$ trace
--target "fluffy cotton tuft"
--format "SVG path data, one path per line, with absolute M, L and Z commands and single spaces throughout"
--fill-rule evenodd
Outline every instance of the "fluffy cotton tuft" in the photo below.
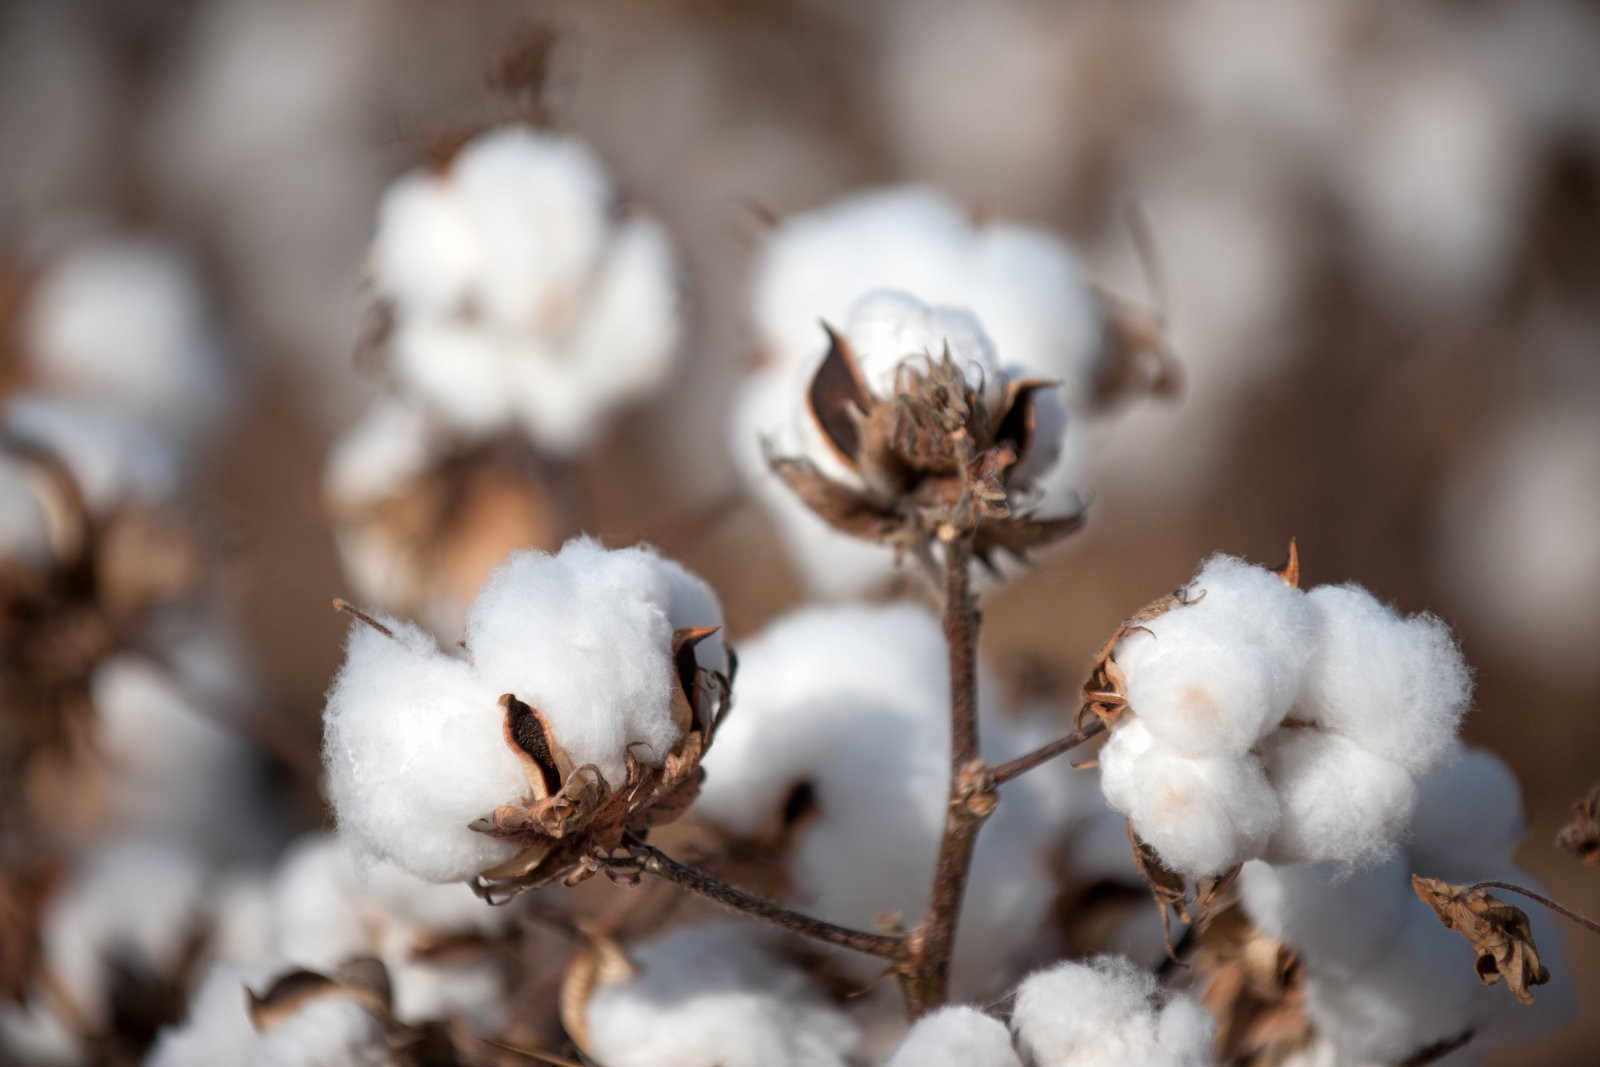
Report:
M 355 426 L 346 431 L 335 444 L 329 457 L 325 479 L 327 494 L 336 506 L 352 507 L 384 498 L 427 469 L 435 451 L 434 433 L 424 410 L 415 404 L 396 398 L 385 398 L 375 403 Z
M 214 964 L 206 973 L 197 990 L 191 995 L 184 1021 L 179 1025 L 163 1029 L 145 1062 L 146 1067 L 209 1067 L 216 1064 L 247 1064 L 256 1047 L 259 1038 L 247 1014 L 246 989 L 264 987 L 273 977 L 272 968 L 261 965 Z
M 1106 1067 L 1137 1063 L 1146 1067 L 1200 1067 L 1211 1062 L 1210 1047 L 1213 1027 L 1206 1012 L 1187 997 L 1174 997 L 1163 1004 L 1156 979 L 1124 958 L 1102 956 L 1085 963 L 1066 962 L 1032 975 L 1018 985 L 1011 1023 L 1019 1047 L 1036 1067 Z
M 390 1051 L 382 1022 L 356 1001 L 335 995 L 315 998 L 261 1035 L 255 1044 L 250 1062 L 253 1067 L 303 1067 L 314 1064 L 336 1064 L 340 1067 L 399 1067 L 399 1062 Z
M 469 830 L 469 824 L 528 791 L 521 763 L 504 740 L 501 694 L 510 693 L 539 709 L 575 767 L 593 763 L 613 788 L 624 782 L 626 751 L 646 762 L 661 761 L 680 736 L 671 714 L 671 642 L 674 629 L 722 625 L 720 605 L 704 582 L 645 548 L 608 551 L 592 540 L 576 538 L 555 555 L 529 551 L 514 553 L 489 579 L 469 612 L 465 658 L 442 652 L 430 637 L 411 624 L 383 618 L 393 637 L 360 623 L 352 627 L 345 661 L 329 692 L 325 715 L 325 752 L 331 797 L 342 827 L 368 852 L 429 880 L 465 879 L 515 851 L 502 841 Z M 720 641 L 708 640 L 697 651 L 703 663 L 726 667 L 726 653 Z
M 158 503 L 169 499 L 177 489 L 181 473 L 177 452 L 161 434 L 114 405 L 98 401 L 77 401 L 35 392 L 12 394 L 5 406 L 4 429 L 26 445 L 44 450 L 63 463 L 72 476 L 91 515 L 102 516 L 126 503 Z
M 668 373 L 681 330 L 674 256 L 665 229 L 647 217 L 613 218 L 611 185 L 594 153 L 575 140 L 517 125 L 491 130 L 467 144 L 443 171 L 416 171 L 396 181 L 381 202 L 371 261 L 375 292 L 395 313 L 390 362 L 404 387 L 462 432 L 477 436 L 517 424 L 544 448 L 569 453 L 587 445 L 606 413 L 655 389 Z
M 654 1067 L 669 1063 L 677 1067 L 844 1067 L 856 1049 L 860 1031 L 841 1011 L 829 1004 L 805 973 L 782 961 L 744 930 L 725 924 L 678 928 L 628 950 L 638 974 L 627 981 L 597 988 L 586 1008 L 592 1056 L 609 1067 Z
M 1318 730 L 1280 730 L 1262 746 L 1266 772 L 1278 794 L 1281 818 L 1266 850 L 1266 858 L 1279 863 L 1334 861 L 1359 864 L 1390 850 L 1410 820 L 1417 796 L 1416 783 L 1404 768 L 1370 752 L 1342 736 Z
M 1435 616 L 1424 614 L 1401 618 L 1358 585 L 1320 586 L 1307 594 L 1319 617 L 1321 639 L 1307 669 L 1299 704 L 1300 712 L 1320 726 L 1345 736 L 1418 774 L 1432 767 L 1448 748 L 1471 700 L 1471 674 L 1447 626 Z
M 215 421 L 226 399 L 227 381 L 219 356 L 219 344 L 192 268 L 175 249 L 154 241 L 128 238 L 94 243 L 71 251 L 44 273 L 28 304 L 23 336 L 31 367 L 42 383 L 83 399 L 111 404 L 180 437 Z
M 975 1008 L 963 1004 L 942 1008 L 921 1018 L 913 1025 L 884 1067 L 1023 1067 L 1012 1046 L 1010 1034 L 1003 1023 Z

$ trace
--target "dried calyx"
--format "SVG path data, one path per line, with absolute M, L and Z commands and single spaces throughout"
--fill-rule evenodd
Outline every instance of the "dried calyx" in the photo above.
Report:
M 1596 785 L 1583 799 L 1573 803 L 1573 814 L 1569 821 L 1559 832 L 1556 841 L 1558 846 L 1572 854 L 1588 867 L 1600 866 L 1600 785 Z
M 830 347 L 807 389 L 806 408 L 830 454 L 850 473 L 856 485 L 827 476 L 811 459 L 769 455 L 772 470 L 817 514 L 841 532 L 922 555 L 928 543 L 952 530 L 973 531 L 973 554 L 990 565 L 1001 551 L 1020 557 L 1079 528 L 1082 514 L 1036 519 L 1019 500 L 1026 485 L 1016 484 L 1016 471 L 1035 441 L 1034 393 L 1054 383 L 1032 378 L 1005 379 L 974 387 L 954 360 L 947 345 L 940 355 L 904 361 L 895 370 L 893 391 L 884 397 L 869 389 L 859 361 L 847 338 L 825 325 Z
M 523 891 L 561 879 L 572 886 L 603 870 L 615 878 L 617 867 L 600 863 L 621 849 L 627 836 L 641 841 L 652 826 L 675 820 L 695 800 L 703 774 L 700 763 L 729 704 L 732 668 L 725 674 L 698 664 L 694 648 L 718 631 L 715 627 L 676 630 L 671 638 L 673 663 L 672 718 L 681 735 L 659 764 L 642 762 L 631 750 L 625 753 L 626 778 L 613 785 L 593 763 L 576 766 L 538 709 L 508 693 L 502 696 L 504 740 L 521 761 L 529 790 L 519 803 L 502 805 L 470 825 L 473 830 L 521 846 L 510 859 L 483 870 L 471 883 L 474 891 L 488 901 L 500 903 Z
M 1550 980 L 1550 973 L 1540 961 L 1527 914 L 1521 909 L 1492 897 L 1482 889 L 1457 885 L 1419 875 L 1412 875 L 1412 886 L 1418 898 L 1431 907 L 1445 926 L 1458 932 L 1469 941 L 1476 955 L 1475 972 L 1486 986 L 1502 981 L 1521 1004 L 1531 1004 L 1534 998 L 1528 987 L 1544 984 Z

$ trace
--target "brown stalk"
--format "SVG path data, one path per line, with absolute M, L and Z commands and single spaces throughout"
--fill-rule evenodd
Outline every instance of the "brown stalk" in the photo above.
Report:
M 1508 882 L 1490 880 L 1473 883 L 1463 891 L 1468 893 L 1484 889 L 1499 889 L 1520 894 L 1530 899 L 1551 911 L 1595 933 L 1600 933 L 1600 923 L 1571 909 L 1552 899 L 1524 887 Z
M 992 768 L 991 773 L 995 784 L 1000 785 L 1072 749 L 1105 732 L 1107 728 L 1103 719 L 1094 718 L 1072 734 L 1045 744 L 1034 750 Z
M 760 919 L 809 938 L 893 961 L 904 960 L 907 950 L 906 938 L 895 935 L 876 934 L 841 926 L 797 912 L 723 882 L 696 868 L 676 861 L 655 847 L 636 840 L 630 840 L 624 845 L 628 856 L 616 861 L 599 860 L 602 864 L 633 868 L 663 878 L 728 908 Z
M 946 1002 L 954 936 L 978 830 L 997 804 L 994 777 L 978 752 L 976 677 L 976 651 L 980 616 L 970 592 L 971 536 L 944 537 L 944 597 L 943 626 L 948 650 L 951 691 L 951 782 L 946 818 L 933 878 L 928 912 L 906 942 L 910 956 L 902 973 L 909 1017 L 916 1018 Z

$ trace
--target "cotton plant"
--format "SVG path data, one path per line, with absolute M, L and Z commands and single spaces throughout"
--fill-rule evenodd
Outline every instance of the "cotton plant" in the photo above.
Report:
M 431 881 L 471 881 L 485 894 L 511 893 L 559 878 L 581 879 L 595 872 L 594 857 L 680 813 L 698 789 L 700 761 L 726 702 L 730 664 L 717 597 L 701 579 L 647 548 L 608 550 L 582 537 L 553 555 L 530 550 L 514 553 L 493 573 L 473 604 L 459 652 L 445 650 L 413 623 L 356 613 L 342 666 L 329 691 L 324 719 L 329 794 L 342 831 L 363 852 Z
M 1127 814 L 1133 831 L 1171 872 L 1193 879 L 1221 878 L 1249 859 L 1362 865 L 1391 851 L 1411 818 L 1419 781 L 1448 751 L 1471 696 L 1471 675 L 1447 627 L 1433 615 L 1400 616 L 1358 585 L 1324 586 L 1301 592 L 1296 561 L 1281 574 L 1220 554 L 1206 561 L 1188 585 L 1129 619 L 1103 651 L 1087 696 L 1088 709 L 1111 723 L 1110 737 L 1099 754 L 1102 786 L 1109 805 Z
M 1006 221 L 976 225 L 954 204 L 929 188 L 907 187 L 864 193 L 783 221 L 767 241 L 757 265 L 751 296 L 762 367 L 743 384 L 730 421 L 731 448 L 742 479 L 774 516 L 790 556 L 814 591 L 837 599 L 883 586 L 894 575 L 894 558 L 793 497 L 769 468 L 772 455 L 803 454 L 820 426 L 846 417 L 823 411 L 801 416 L 795 401 L 819 381 L 832 383 L 834 404 L 857 404 L 865 415 L 871 400 L 889 398 L 900 386 L 892 367 L 911 358 L 937 365 L 947 343 L 964 375 L 985 377 L 986 402 L 995 406 L 994 387 L 1027 381 L 1032 457 L 1020 462 L 1016 486 L 1040 497 L 1043 513 L 1070 511 L 1077 505 L 1079 434 L 1067 432 L 1086 413 L 1140 388 L 1164 388 L 1171 376 L 1153 326 L 1092 287 L 1068 246 L 1042 231 Z M 837 393 L 837 378 L 818 373 L 834 361 L 841 338 L 858 358 L 873 366 L 863 392 Z M 918 303 L 895 305 L 889 293 L 907 294 Z
M 672 370 L 683 332 L 676 253 L 662 224 L 641 212 L 618 210 L 612 181 L 593 151 L 580 140 L 523 125 L 506 125 L 484 131 L 457 148 L 446 161 L 407 172 L 388 187 L 380 206 L 368 267 L 377 331 L 373 344 L 387 366 L 391 389 L 334 444 L 324 488 L 345 567 L 362 600 L 397 614 L 419 616 L 441 633 L 459 628 L 473 593 L 499 558 L 515 547 L 556 548 L 576 530 L 568 466 L 598 440 L 613 416 L 657 390 Z

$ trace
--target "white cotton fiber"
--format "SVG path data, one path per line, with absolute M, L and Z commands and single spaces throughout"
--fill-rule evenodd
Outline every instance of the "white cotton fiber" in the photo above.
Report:
M 1508 765 L 1488 750 L 1456 746 L 1447 751 L 1440 764 L 1420 781 L 1418 802 L 1411 828 L 1411 845 L 1421 862 L 1437 858 L 1487 854 L 1510 856 L 1526 833 L 1519 783 Z
M 211 966 L 190 999 L 185 1017 L 181 1023 L 162 1030 L 145 1061 L 145 1067 L 212 1067 L 219 1064 L 247 1065 L 258 1041 L 258 1036 L 247 1014 L 247 988 L 264 989 L 274 979 L 274 967 L 258 964 L 244 965 L 225 963 Z
M 1023 1067 L 1013 1048 L 1009 1032 L 1003 1023 L 971 1006 L 955 1005 L 939 1009 L 916 1021 L 884 1067 Z
M 969 385 L 991 398 L 996 395 L 1000 372 L 993 346 L 974 313 L 963 307 L 928 305 L 911 293 L 886 288 L 867 292 L 852 304 L 844 327 L 867 387 L 878 397 L 896 396 L 899 370 L 905 364 L 924 370 L 947 352 Z
M 1445 753 L 1471 700 L 1471 673 L 1446 625 L 1435 616 L 1424 614 L 1401 618 L 1358 585 L 1319 586 L 1307 594 L 1320 619 L 1321 640 L 1307 668 L 1297 712 L 1418 774 L 1432 766 Z
M 419 406 L 397 398 L 382 398 L 374 403 L 356 424 L 343 433 L 330 452 L 324 479 L 328 496 L 336 507 L 356 507 L 388 497 L 427 469 L 436 450 L 436 436 L 425 413 Z
M 1255 756 L 1226 759 L 1185 757 L 1160 744 L 1137 719 L 1116 728 L 1099 755 L 1103 789 L 1110 806 L 1128 815 L 1138 836 L 1153 847 L 1171 868 L 1194 877 L 1213 876 L 1259 854 L 1279 822 L 1279 801 Z
M 369 259 L 373 282 L 378 295 L 410 313 L 422 316 L 446 315 L 462 308 L 487 263 L 464 197 L 453 185 L 438 174 L 419 171 L 401 176 L 388 188 L 379 202 L 377 228 Z
M 1277 732 L 1262 745 L 1262 758 L 1269 779 L 1278 793 L 1281 819 L 1267 847 L 1266 858 L 1277 863 L 1333 861 L 1354 865 L 1377 857 L 1392 847 L 1410 821 L 1417 798 L 1416 783 L 1404 768 L 1366 750 L 1344 736 L 1311 729 L 1285 729 Z
M 1124 958 L 1101 956 L 1084 963 L 1065 962 L 1027 977 L 1017 988 L 1011 1024 L 1019 1048 L 1036 1067 L 1108 1067 L 1137 1064 L 1147 1067 L 1197 1067 L 1209 1063 L 1211 1028 L 1202 1008 L 1177 997 L 1162 1007 L 1156 978 Z
M 510 387 L 508 365 L 517 359 L 517 337 L 483 329 L 479 325 L 456 318 L 405 317 L 398 321 L 388 347 L 392 368 L 410 392 L 456 429 L 470 435 L 486 435 L 504 426 L 516 413 L 516 395 Z
M 177 489 L 180 475 L 179 458 L 171 444 L 156 431 L 109 403 L 74 399 L 35 391 L 11 394 L 4 408 L 4 430 L 28 445 L 46 451 L 65 465 L 78 487 L 91 514 L 101 517 L 127 502 L 154 503 L 169 499 Z
M 317 996 L 261 1035 L 255 1044 L 249 1063 L 254 1067 L 398 1067 L 400 1062 L 390 1051 L 382 1022 L 355 1000 L 341 996 Z
M 806 974 L 774 955 L 750 931 L 728 924 L 677 928 L 627 950 L 639 973 L 628 981 L 598 988 L 586 1006 L 592 1056 L 610 1067 L 845 1067 L 856 1049 L 860 1032 L 847 1016 L 828 1003 Z
M 81 398 L 115 406 L 178 437 L 214 421 L 226 399 L 226 378 L 219 358 L 218 343 L 190 264 L 173 248 L 152 240 L 128 238 L 98 242 L 70 251 L 44 273 L 27 306 L 23 338 L 30 365 L 43 385 Z
M 1254 926 L 1302 953 L 1320 973 L 1351 977 L 1386 954 L 1411 918 L 1415 897 L 1410 887 L 1407 860 L 1402 854 L 1370 866 L 1352 869 L 1329 863 L 1274 866 L 1258 860 L 1244 864 L 1239 880 L 1242 905 Z
M 109 1024 L 111 965 L 122 963 L 165 977 L 177 974 L 186 947 L 201 925 L 205 871 L 199 859 L 175 842 L 129 837 L 92 852 L 50 901 L 42 921 L 43 962 L 93 1027 Z
M 412 624 L 384 618 L 393 638 L 357 621 L 351 625 L 344 662 L 329 691 L 324 714 L 324 752 L 329 794 L 342 828 L 368 853 L 391 860 L 418 876 L 437 881 L 463 880 L 516 851 L 512 846 L 469 829 L 469 823 L 524 795 L 528 786 L 520 763 L 503 738 L 504 711 L 497 702 L 502 691 L 475 674 L 469 662 L 440 651 L 431 637 Z
M 671 715 L 672 672 L 670 650 L 674 622 L 668 616 L 672 588 L 656 554 L 638 547 L 609 552 L 593 540 L 575 539 L 555 555 L 529 551 L 515 553 L 492 573 L 469 612 L 466 642 L 478 675 L 497 692 L 510 692 L 540 711 L 576 766 L 593 763 L 614 788 L 625 779 L 624 751 L 630 744 L 641 761 L 659 763 L 680 735 Z M 720 613 L 701 624 L 720 624 Z

